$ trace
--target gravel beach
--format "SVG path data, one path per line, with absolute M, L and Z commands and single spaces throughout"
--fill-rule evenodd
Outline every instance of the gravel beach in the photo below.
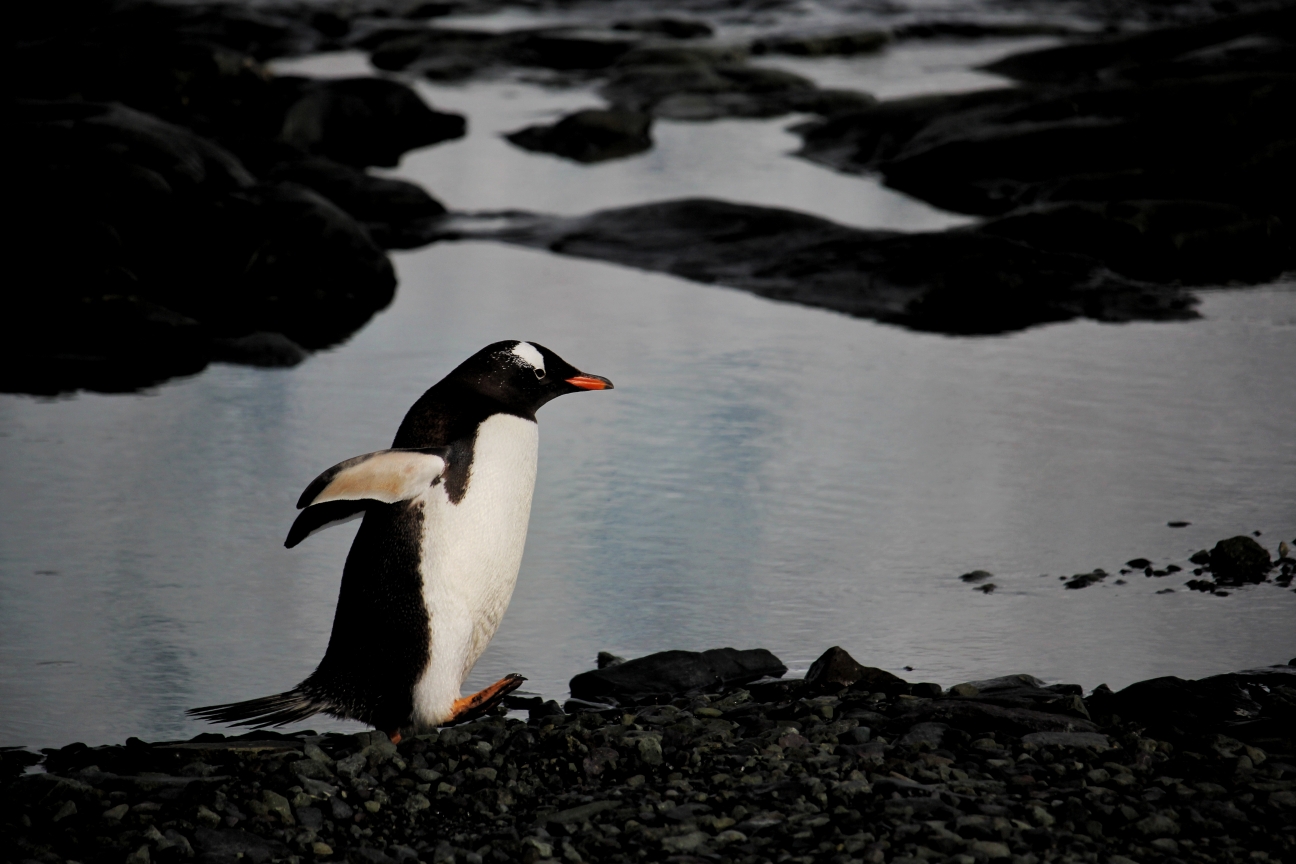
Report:
M 1193 680 L 1156 678 L 1113 693 L 1102 685 L 1086 698 L 1077 685 L 1051 685 L 1020 674 L 943 688 L 863 666 L 833 647 L 800 680 L 765 679 L 672 697 L 622 693 L 619 705 L 531 701 L 528 720 L 516 711 L 392 743 L 382 733 L 204 735 L 187 742 L 148 743 L 132 738 L 123 746 L 2 751 L 0 822 L 5 861 L 254 862 L 350 861 L 358 864 L 539 861 L 890 862 L 1138 862 L 1291 860 L 1296 848 L 1296 664 Z

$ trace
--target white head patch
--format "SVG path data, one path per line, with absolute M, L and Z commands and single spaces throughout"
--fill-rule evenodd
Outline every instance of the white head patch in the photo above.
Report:
M 534 369 L 542 376 L 545 374 L 544 357 L 535 346 L 528 342 L 518 342 L 510 352 L 528 366 Z

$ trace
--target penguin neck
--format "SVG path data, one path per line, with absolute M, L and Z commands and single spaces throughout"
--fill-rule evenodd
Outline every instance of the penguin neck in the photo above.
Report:
M 426 391 L 407 412 L 393 441 L 393 448 L 443 447 L 464 439 L 471 439 L 482 422 L 494 415 L 505 414 L 536 422 L 535 413 L 528 408 L 508 405 L 457 381 L 445 379 Z

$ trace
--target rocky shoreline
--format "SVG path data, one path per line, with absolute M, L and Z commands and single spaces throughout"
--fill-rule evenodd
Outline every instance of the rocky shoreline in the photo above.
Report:
M 748 39 L 723 38 L 702 14 L 651 17 L 585 7 L 586 23 L 495 32 L 436 25 L 439 16 L 499 11 L 496 3 L 164 4 L 123 0 L 65 0 L 21 8 L 15 38 L 16 233 L 17 291 L 26 301 L 5 351 L 0 391 L 51 394 L 79 389 L 127 391 L 195 372 L 214 361 L 285 367 L 346 338 L 392 300 L 396 278 L 385 251 L 465 236 L 487 236 L 676 274 L 918 329 L 961 334 L 995 333 L 1082 316 L 1110 322 L 1194 317 L 1192 286 L 1258 284 L 1296 268 L 1286 164 L 1296 137 L 1290 120 L 1293 5 L 1278 1 L 1231 4 L 1227 15 L 1208 3 L 1071 4 L 1066 15 L 1028 6 L 1013 20 L 946 19 L 897 7 L 889 28 L 802 31 L 791 25 Z M 712 201 L 671 201 L 562 219 L 534 213 L 494 236 L 462 228 L 464 220 L 415 184 L 371 175 L 367 168 L 396 165 L 403 152 L 463 136 L 467 119 L 426 106 L 407 82 L 419 77 L 442 81 L 506 74 L 554 86 L 593 86 L 608 106 L 511 133 L 517 146 L 590 164 L 651 149 L 653 121 L 804 115 L 802 157 L 838 171 L 877 174 L 889 185 L 941 207 L 987 218 L 969 229 L 917 234 L 857 230 L 791 211 Z M 913 39 L 962 39 L 1043 33 L 1069 39 L 1062 47 L 1007 57 L 990 67 L 1020 85 L 973 93 L 879 102 L 868 93 L 828 88 L 763 62 L 779 55 L 806 57 L 868 53 Z M 265 61 L 339 48 L 366 51 L 380 76 L 326 81 L 269 74 Z M 773 20 L 740 2 L 706 13 L 729 24 Z
M 381 733 L 202 735 L 192 740 L 89 748 L 79 743 L 37 754 L 15 749 L 0 751 L 0 829 L 7 861 L 266 862 L 350 861 L 356 864 L 580 861 L 765 862 L 1081 862 L 1255 862 L 1289 860 L 1296 846 L 1296 665 L 1281 665 L 1192 681 L 1159 677 L 1113 693 L 1104 684 L 1085 697 L 1078 685 L 1048 685 L 1022 674 L 940 688 L 865 666 L 833 647 L 799 680 L 782 680 L 783 665 L 765 651 L 666 652 L 627 662 L 601 654 L 600 669 L 572 679 L 574 698 L 566 704 L 520 699 L 529 719 L 496 716 L 391 743 Z

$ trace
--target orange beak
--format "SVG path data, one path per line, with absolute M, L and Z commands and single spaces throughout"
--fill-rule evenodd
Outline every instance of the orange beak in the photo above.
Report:
M 566 379 L 566 383 L 583 390 L 600 390 L 613 389 L 613 385 L 611 381 L 600 376 L 588 375 L 582 374 Z

